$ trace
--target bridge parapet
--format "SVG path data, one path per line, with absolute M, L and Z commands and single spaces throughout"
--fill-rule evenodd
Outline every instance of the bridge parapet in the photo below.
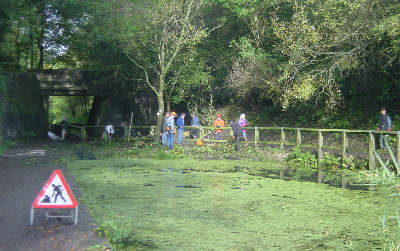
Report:
M 92 95 L 89 89 L 90 81 L 87 77 L 87 72 L 83 71 L 61 70 L 50 70 L 52 71 L 47 71 L 36 73 L 36 78 L 39 83 L 41 92 L 44 94 L 54 96 L 66 96 L 70 95 L 75 96 L 82 96 Z

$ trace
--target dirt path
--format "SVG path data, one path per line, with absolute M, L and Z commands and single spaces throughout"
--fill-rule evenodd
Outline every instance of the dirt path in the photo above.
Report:
M 86 248 L 98 245 L 94 250 L 104 250 L 104 246 L 108 246 L 105 241 L 97 236 L 94 231 L 96 226 L 85 205 L 80 204 L 79 211 L 79 224 L 74 226 L 71 219 L 61 219 L 53 218 L 48 221 L 46 219 L 44 210 L 36 210 L 34 226 L 30 226 L 29 221 L 29 215 L 31 204 L 47 180 L 54 169 L 61 169 L 75 196 L 79 202 L 79 192 L 76 185 L 73 181 L 73 177 L 69 176 L 63 165 L 55 162 L 63 153 L 63 148 L 67 143 L 47 140 L 34 142 L 27 145 L 21 145 L 14 147 L 6 152 L 0 159 L 0 251 L 36 250 L 86 250 Z

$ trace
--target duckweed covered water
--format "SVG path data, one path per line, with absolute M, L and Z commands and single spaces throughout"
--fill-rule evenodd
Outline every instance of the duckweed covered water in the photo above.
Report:
M 127 249 L 136 247 L 132 250 L 366 250 L 381 249 L 384 242 L 382 238 L 382 227 L 379 217 L 383 212 L 385 205 L 385 199 L 379 191 L 348 190 L 310 182 L 289 181 L 262 177 L 247 174 L 252 170 L 259 168 L 280 168 L 278 163 L 227 161 L 188 161 L 124 160 L 90 161 L 75 161 L 69 164 L 69 170 L 73 173 L 81 191 L 81 200 L 86 204 L 99 225 L 110 222 L 122 228 L 128 228 L 130 235 Z

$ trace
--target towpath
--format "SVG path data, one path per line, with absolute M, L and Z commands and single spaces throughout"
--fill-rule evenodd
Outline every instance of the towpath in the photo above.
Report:
M 33 201 L 50 176 L 53 170 L 57 169 L 61 169 L 79 204 L 79 191 L 72 178 L 65 169 L 63 164 L 60 164 L 57 160 L 65 154 L 64 150 L 68 143 L 48 139 L 29 143 L 20 144 L 10 149 L 0 157 L 0 251 L 7 251 L 30 250 L 34 251 L 61 250 L 86 250 L 86 248 L 91 247 L 95 250 L 105 250 L 108 245 L 105 240 L 98 237 L 95 232 L 96 225 L 93 220 L 84 204 L 80 203 L 79 212 L 79 223 L 76 227 L 71 220 L 67 218 L 62 219 L 52 218 L 47 222 L 43 209 L 35 213 L 35 221 L 33 226 L 30 226 L 29 219 L 30 208 Z

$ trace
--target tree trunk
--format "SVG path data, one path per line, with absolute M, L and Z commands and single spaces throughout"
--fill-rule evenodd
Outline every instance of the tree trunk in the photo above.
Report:
M 98 96 L 94 96 L 93 101 L 91 108 L 89 112 L 89 116 L 88 118 L 87 125 L 94 126 L 98 126 L 100 121 L 101 105 L 104 99 L 102 97 Z
M 171 104 L 168 98 L 167 97 L 165 101 L 166 103 L 166 111 L 170 112 L 171 110 Z
M 31 24 L 30 29 L 30 36 L 29 34 L 30 40 L 30 67 L 31 71 L 34 67 L 34 46 L 33 29 Z
M 37 43 L 39 50 L 39 57 L 38 68 L 39 70 L 43 70 L 44 66 L 44 45 L 43 45 L 45 29 L 45 21 L 44 6 L 43 9 L 41 12 L 40 19 L 41 17 L 41 30 L 38 38 L 37 39 Z
M 154 143 L 158 143 L 159 142 L 159 138 L 163 121 L 164 109 L 164 102 L 163 91 L 161 91 L 157 94 L 158 108 L 159 106 L 158 112 L 159 110 L 159 116 L 158 114 L 157 120 L 154 137 L 153 139 Z

